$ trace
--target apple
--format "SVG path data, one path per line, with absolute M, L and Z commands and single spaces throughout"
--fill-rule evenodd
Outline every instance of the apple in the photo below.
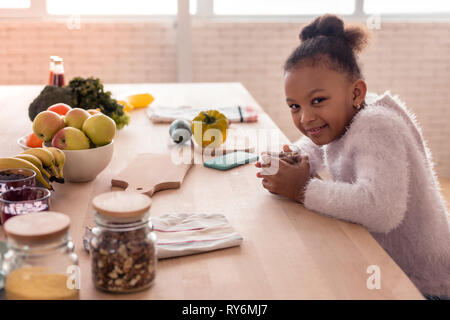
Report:
M 90 115 L 86 110 L 79 108 L 74 108 L 72 109 L 66 113 L 64 121 L 66 126 L 72 127 L 81 130 L 84 122 L 90 117 Z
M 46 109 L 49 111 L 52 111 L 61 115 L 65 115 L 66 113 L 72 109 L 70 106 L 64 103 L 56 103 L 58 104 L 54 104 Z
M 64 121 L 60 116 L 60 115 L 52 111 L 41 111 L 35 118 L 33 122 L 33 131 L 40 140 L 46 141 L 50 141 L 57 132 L 65 126 Z
M 62 150 L 71 150 L 90 149 L 90 142 L 86 135 L 80 130 L 73 127 L 66 127 L 61 129 L 57 132 L 53 138 L 52 142 L 52 146 Z
M 94 144 L 98 146 L 102 146 L 110 143 L 114 138 L 116 131 L 116 125 L 114 121 L 109 117 L 103 114 L 96 114 L 91 116 L 84 122 L 82 130 L 89 138 Z

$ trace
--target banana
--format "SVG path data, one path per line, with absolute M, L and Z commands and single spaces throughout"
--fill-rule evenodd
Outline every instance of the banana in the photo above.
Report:
M 35 156 L 30 154 L 20 154 L 13 157 L 15 158 L 19 158 L 30 162 L 36 166 L 47 179 L 49 179 L 52 177 L 44 168 L 41 160 Z
M 57 177 L 59 176 L 55 166 L 55 159 L 52 153 L 44 148 L 31 148 L 26 150 L 21 154 L 30 154 L 35 156 L 41 160 L 44 166 L 50 168 L 51 172 Z
M 29 161 L 18 158 L 15 158 L 10 157 L 6 158 L 0 158 L 0 169 L 8 169 L 21 168 L 25 168 L 33 170 L 36 174 L 36 180 L 41 183 L 44 187 L 50 190 L 53 190 L 52 186 L 48 183 L 42 175 L 41 172 L 38 167 L 37 167 Z
M 59 178 L 63 178 L 63 169 L 66 159 L 65 153 L 61 150 L 57 148 L 53 147 L 48 147 L 44 149 L 46 149 L 50 151 L 53 155 L 55 159 L 55 163 L 58 169 L 58 172 Z

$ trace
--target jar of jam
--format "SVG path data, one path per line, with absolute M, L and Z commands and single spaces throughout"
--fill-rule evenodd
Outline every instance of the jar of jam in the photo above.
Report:
M 13 168 L 11 169 L 6 169 L 0 170 L 0 194 L 8 190 L 28 186 L 36 186 L 36 180 L 35 178 L 36 174 L 33 170 L 24 168 Z
M 50 210 L 50 201 L 51 193 L 47 188 L 23 186 L 25 187 L 10 189 L 0 194 L 0 218 L 2 225 L 9 219 L 15 216 L 25 214 Z
M 92 277 L 95 287 L 103 291 L 120 293 L 135 292 L 149 288 L 153 284 L 156 273 L 156 237 L 149 217 L 150 215 L 151 200 L 148 196 L 135 192 L 116 191 L 102 194 L 93 199 L 93 203 L 96 227 L 92 228 L 92 237 L 90 241 L 90 250 Z
M 47 211 L 16 216 L 6 221 L 4 228 L 7 238 L 8 251 L 4 254 L 1 269 L 4 280 L 4 286 L 6 299 L 34 300 L 52 300 L 79 299 L 79 279 L 78 258 L 74 251 L 74 247 L 69 234 L 70 218 L 61 213 Z

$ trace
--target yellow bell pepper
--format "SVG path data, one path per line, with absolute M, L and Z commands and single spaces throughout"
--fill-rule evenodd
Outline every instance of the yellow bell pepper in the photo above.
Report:
M 143 108 L 148 107 L 148 105 L 154 101 L 154 97 L 148 93 L 143 93 L 141 94 L 137 94 L 129 96 L 127 98 L 128 103 L 134 107 L 135 108 Z
M 226 116 L 216 110 L 207 110 L 199 113 L 197 117 L 193 118 L 192 125 L 193 138 L 200 146 L 205 147 L 217 147 L 225 142 L 228 126 L 228 120 Z
M 126 112 L 132 111 L 134 109 L 133 105 L 129 104 L 127 101 L 123 100 L 118 100 L 117 102 L 123 106 L 124 106 L 124 109 L 122 109 Z

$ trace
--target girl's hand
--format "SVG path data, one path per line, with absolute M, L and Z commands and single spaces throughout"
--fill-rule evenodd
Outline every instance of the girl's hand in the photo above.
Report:
M 291 163 L 283 159 L 269 155 L 263 155 L 263 162 L 257 162 L 255 166 L 263 169 L 257 173 L 257 177 L 263 179 L 262 181 L 263 187 L 272 193 L 282 195 L 299 202 L 304 203 L 304 189 L 306 184 L 310 178 L 309 173 L 309 160 L 307 156 L 303 157 L 300 157 L 299 162 L 295 163 Z

